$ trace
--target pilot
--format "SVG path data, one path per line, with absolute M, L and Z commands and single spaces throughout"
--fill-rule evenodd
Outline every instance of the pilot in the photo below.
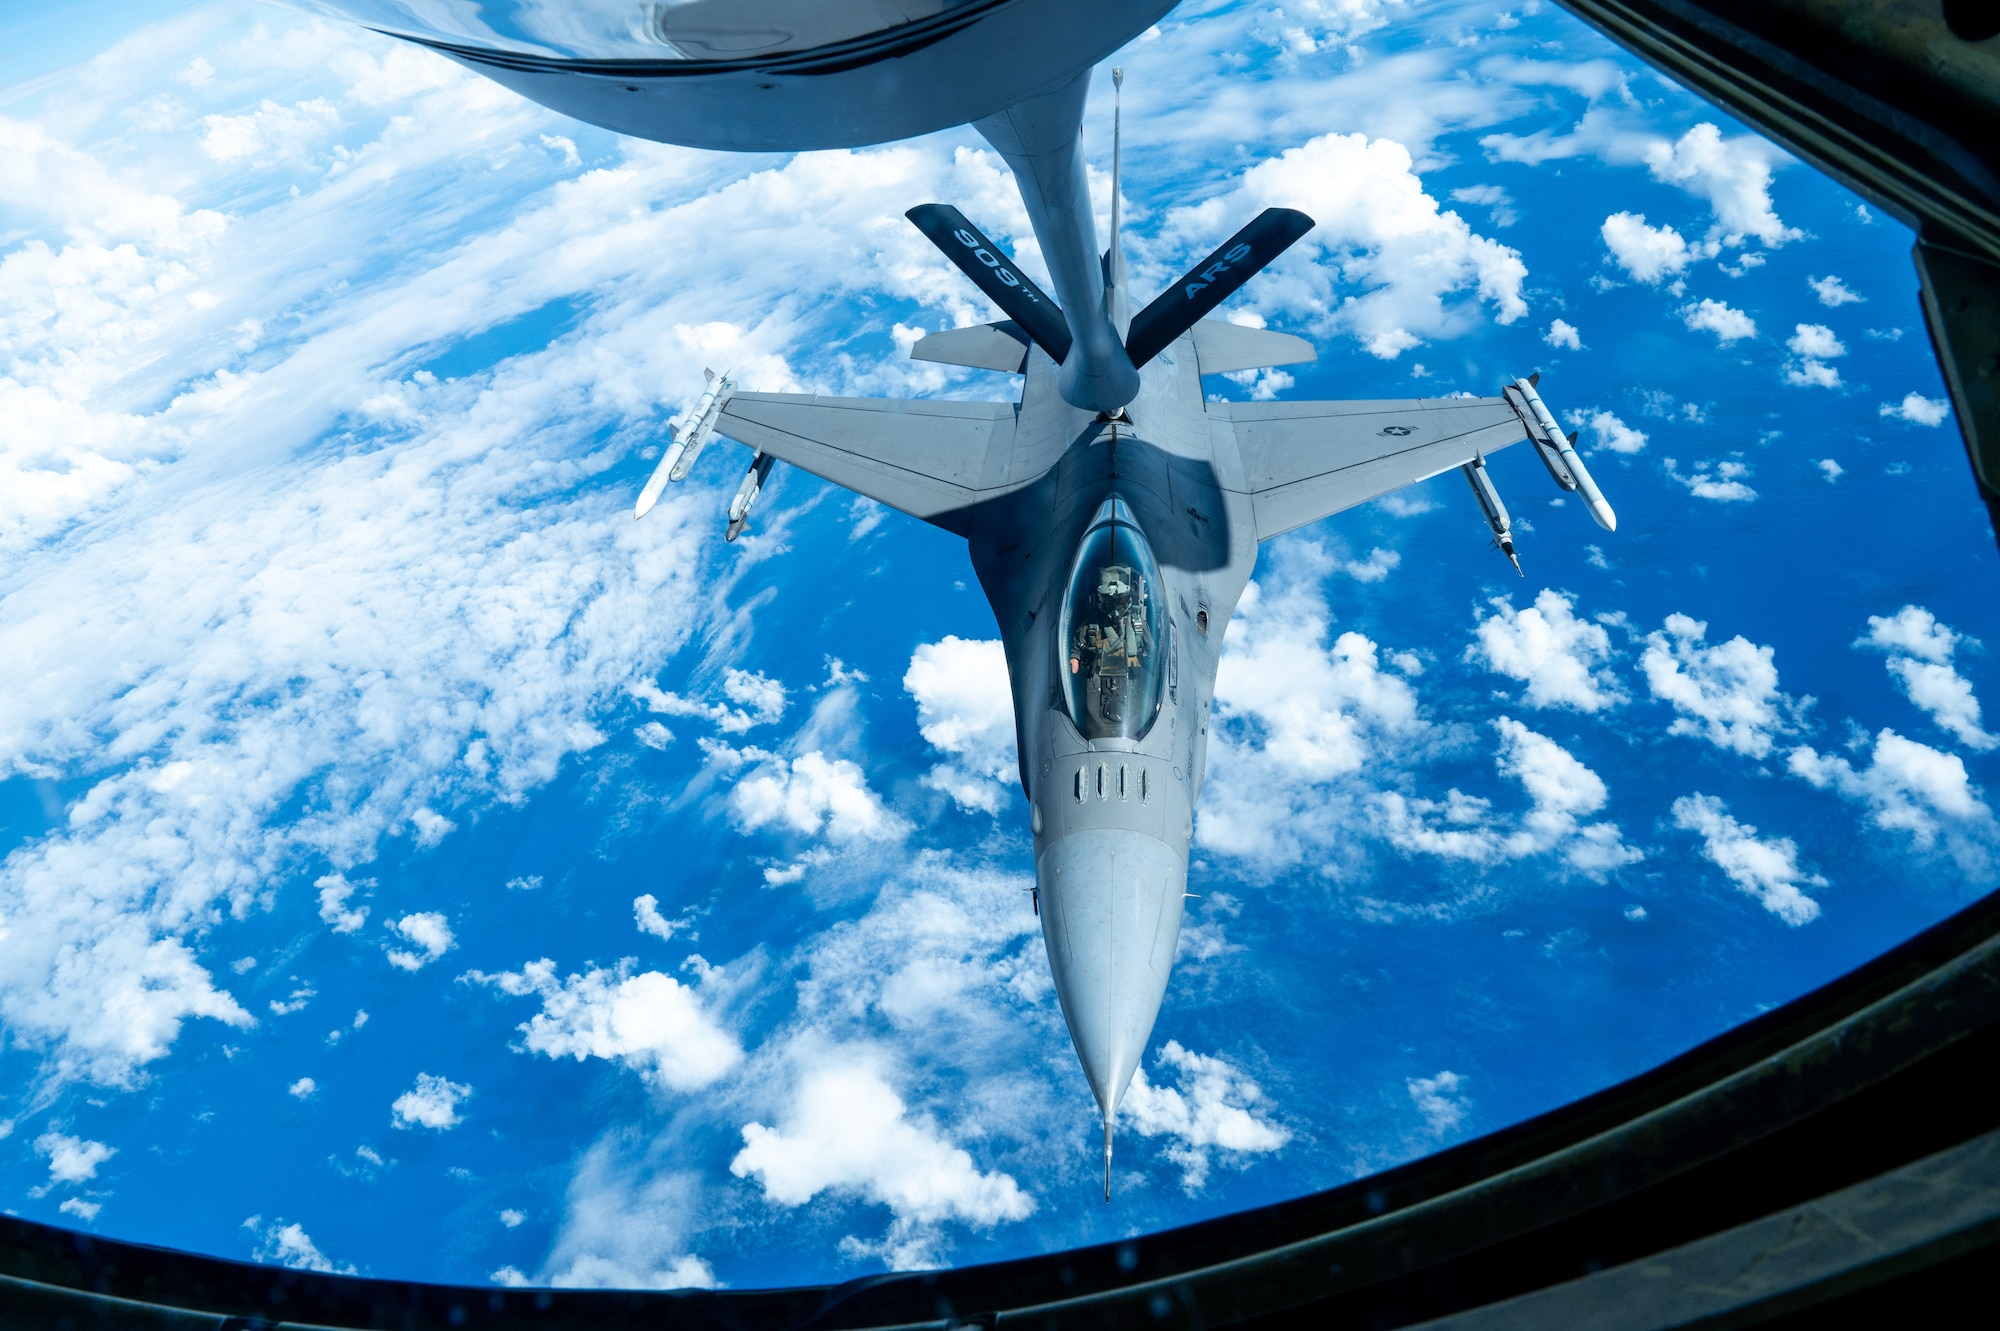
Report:
M 1138 592 L 1131 567 L 1111 563 L 1101 569 L 1090 615 L 1075 628 L 1069 665 L 1073 674 L 1082 672 L 1086 662 L 1095 685 L 1095 709 L 1101 719 L 1112 724 L 1120 720 L 1125 685 L 1132 670 L 1139 665 L 1147 647 L 1148 633 L 1142 596 Z

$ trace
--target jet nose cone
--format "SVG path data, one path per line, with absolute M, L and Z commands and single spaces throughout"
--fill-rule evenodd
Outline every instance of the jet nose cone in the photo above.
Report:
M 1058 996 L 1083 1068 L 1107 1122 L 1113 1116 L 1143 1055 L 1159 1009 L 1174 958 L 1183 911 L 1187 863 L 1175 849 L 1153 836 L 1126 830 L 1097 829 L 1075 832 L 1046 846 L 1038 864 L 1043 929 Z

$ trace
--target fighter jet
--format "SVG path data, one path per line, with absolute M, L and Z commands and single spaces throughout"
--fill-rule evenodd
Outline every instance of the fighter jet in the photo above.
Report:
M 738 390 L 726 376 L 711 378 L 639 499 L 638 518 L 718 433 L 753 450 L 728 511 L 727 539 L 737 538 L 777 460 L 963 537 L 1004 642 L 1035 861 L 1034 896 L 1057 994 L 1103 1125 L 1107 1198 L 1114 1120 L 1153 1031 L 1176 955 L 1222 635 L 1264 541 L 1449 470 L 1462 469 L 1499 548 L 1518 569 L 1509 517 L 1484 460 L 1523 438 L 1607 531 L 1616 517 L 1528 377 L 1487 398 L 1242 403 L 1206 400 L 1203 376 L 1310 361 L 1317 353 L 1303 338 L 1206 317 L 1314 224 L 1297 210 L 1267 209 L 1147 304 L 1132 313 L 1117 206 L 1120 146 L 1115 128 L 1110 245 L 1100 251 L 1087 187 L 1081 129 L 1089 71 L 1058 90 L 975 122 L 1016 175 L 1056 293 L 1046 294 L 1003 249 L 948 203 L 912 207 L 909 217 L 1009 318 L 923 337 L 914 358 L 1019 375 L 1018 399 L 988 402 L 861 399 Z

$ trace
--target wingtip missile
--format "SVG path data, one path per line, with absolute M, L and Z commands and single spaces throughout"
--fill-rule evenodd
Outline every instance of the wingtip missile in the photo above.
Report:
M 1517 412 L 1525 406 L 1524 423 L 1542 459 L 1559 485 L 1578 494 L 1594 521 L 1605 531 L 1616 531 L 1616 516 L 1575 449 L 1578 433 L 1563 434 L 1536 389 L 1539 372 L 1525 379 L 1516 379 L 1512 387 L 1518 393 Z

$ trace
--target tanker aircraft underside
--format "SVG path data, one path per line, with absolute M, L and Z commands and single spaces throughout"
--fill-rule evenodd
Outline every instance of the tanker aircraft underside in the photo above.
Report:
M 1176 953 L 1222 633 L 1249 578 L 1260 542 L 1455 468 L 1463 470 L 1500 550 L 1514 560 L 1510 520 L 1484 464 L 1487 456 L 1526 438 L 1557 481 L 1608 531 L 1616 518 L 1529 378 L 1505 384 L 1500 397 L 1257 403 L 1205 401 L 1202 376 L 1314 360 L 1303 338 L 1204 317 L 1314 225 L 1302 212 L 1269 208 L 1140 311 L 1130 312 L 1119 236 L 1115 140 L 1110 247 L 1100 254 L 1089 200 L 1080 132 L 1089 69 L 1059 89 L 973 122 L 1014 170 L 1059 299 L 1052 299 L 955 208 L 935 203 L 911 209 L 909 218 L 1010 317 L 931 335 L 914 345 L 914 358 L 1021 375 L 1018 402 L 853 399 L 742 391 L 715 374 L 640 496 L 634 516 L 643 517 L 669 482 L 685 478 L 709 437 L 721 433 L 754 452 L 729 509 L 728 540 L 738 536 L 776 460 L 962 536 L 1001 631 L 1010 676 L 1022 786 L 1031 810 L 1038 913 L 1059 1001 L 1102 1119 L 1108 1198 L 1113 1121 L 1151 1035 Z

